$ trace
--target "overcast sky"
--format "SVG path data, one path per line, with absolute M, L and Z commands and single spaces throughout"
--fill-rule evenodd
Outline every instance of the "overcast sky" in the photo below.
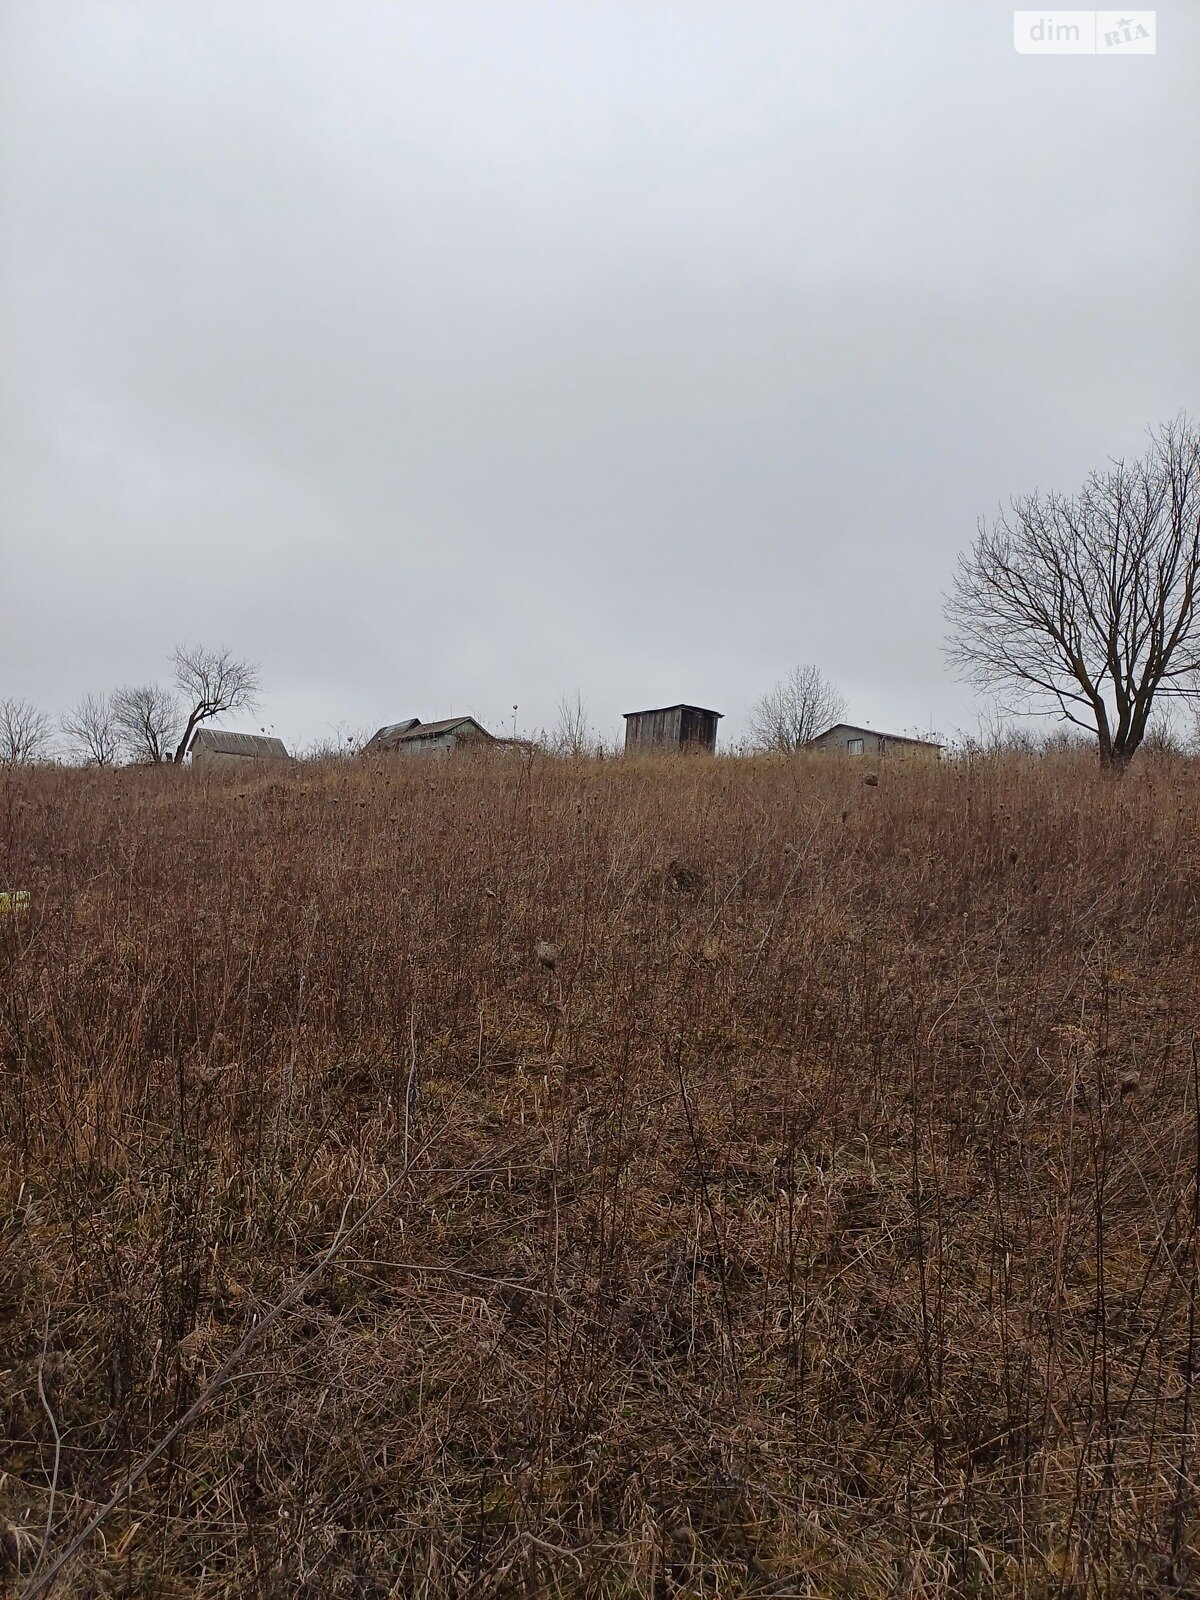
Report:
M 1010 8 L 984 0 L 585 0 L 135 0 L 0 0 L 0 690 L 60 711 L 83 691 L 164 674 L 177 640 L 229 645 L 261 662 L 267 692 L 259 715 L 232 719 L 302 743 L 331 729 L 471 711 L 494 728 L 550 724 L 559 695 L 580 690 L 601 732 L 617 733 L 622 711 L 685 699 L 723 711 L 731 741 L 755 697 L 797 662 L 815 660 L 846 692 L 852 719 L 889 730 L 974 728 L 974 701 L 943 664 L 941 607 L 956 553 L 1003 498 L 1036 486 L 1070 488 L 1111 455 L 1138 451 L 1147 425 L 1200 406 L 1200 5 L 1160 5 L 1158 55 L 1129 59 L 1018 56 Z

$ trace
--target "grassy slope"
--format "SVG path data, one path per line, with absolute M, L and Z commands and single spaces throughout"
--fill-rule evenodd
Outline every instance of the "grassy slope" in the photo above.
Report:
M 52 773 L 0 778 L 0 885 L 32 890 L 30 913 L 0 921 L 0 1513 L 9 1575 L 32 1571 L 48 1512 L 55 1421 L 62 1436 L 52 1551 L 199 1392 L 239 1337 L 328 1245 L 349 1196 L 352 1216 L 393 1182 L 392 1195 L 107 1524 L 54 1593 L 233 1595 L 1152 1594 L 1195 1581 L 1195 1408 L 1189 1351 L 1197 1281 L 1195 1028 L 1200 779 L 1188 764 L 1144 764 L 1116 786 L 1069 760 L 882 769 L 873 788 L 853 763 L 365 764 L 286 773 Z M 559 947 L 552 973 L 535 960 L 539 940 Z

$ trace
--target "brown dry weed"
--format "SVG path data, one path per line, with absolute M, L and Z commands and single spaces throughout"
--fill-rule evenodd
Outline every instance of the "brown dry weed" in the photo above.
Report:
M 48 1588 L 54 1596 L 270 1597 L 449 1596 L 1142 1596 L 1197 1593 L 1196 1408 L 1199 1120 L 1196 1046 L 1200 777 L 1188 761 L 1147 757 L 1117 784 L 1074 758 L 984 758 L 929 767 L 880 765 L 876 786 L 842 762 L 701 760 L 338 763 L 275 775 L 156 771 L 10 773 L 0 778 L 0 887 L 30 890 L 29 909 L 0 918 L 0 1583 L 24 1594 L 290 1290 L 292 1299 Z M 306 1279 L 338 1231 L 359 1219 L 326 1269 Z

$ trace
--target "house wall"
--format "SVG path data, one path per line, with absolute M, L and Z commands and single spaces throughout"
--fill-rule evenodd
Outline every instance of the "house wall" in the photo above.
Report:
M 437 758 L 444 758 L 450 755 L 456 747 L 458 742 L 457 735 L 450 730 L 426 737 L 411 737 L 401 740 L 394 748 L 396 753 L 406 756 Z
M 215 750 L 202 746 L 193 746 L 189 752 L 189 760 L 192 765 L 243 764 L 256 764 L 277 762 L 287 759 L 275 753 L 255 754 Z
M 826 753 L 845 755 L 849 753 L 848 741 L 857 738 L 863 739 L 863 755 L 878 755 L 882 753 L 883 740 L 877 735 L 871 734 L 864 730 L 856 730 L 843 728 L 830 731 L 813 740 L 810 748 Z
M 642 713 L 628 718 L 626 724 L 626 752 L 665 747 L 677 747 L 679 742 L 681 708 L 676 707 L 664 710 Z
M 398 753 L 411 756 L 422 756 L 443 759 L 456 751 L 476 747 L 491 747 L 494 741 L 486 734 L 468 729 L 446 730 L 424 737 L 417 735 L 403 739 L 394 747 Z
M 936 746 L 914 741 L 892 738 L 863 729 L 842 727 L 833 729 L 813 740 L 807 748 L 826 753 L 844 755 L 850 754 L 848 746 L 852 739 L 861 739 L 863 744 L 861 755 L 875 757 L 886 756 L 938 760 L 940 752 Z

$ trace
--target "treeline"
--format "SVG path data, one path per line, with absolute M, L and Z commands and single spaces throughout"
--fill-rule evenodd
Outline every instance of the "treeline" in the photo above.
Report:
M 172 656 L 172 679 L 122 687 L 109 693 L 87 693 L 56 721 L 24 699 L 0 699 L 0 765 L 30 764 L 59 757 L 81 765 L 109 767 L 124 763 L 152 764 L 184 760 L 196 729 L 208 719 L 257 706 L 262 681 L 258 666 L 225 650 L 179 647 Z M 814 663 L 798 666 L 758 699 L 748 714 L 748 732 L 735 753 L 794 752 L 845 715 L 845 699 Z M 578 691 L 559 700 L 555 724 L 531 737 L 528 744 L 550 755 L 574 757 L 615 755 L 623 748 L 621 740 L 607 738 L 593 726 L 587 705 Z M 327 738 L 316 741 L 304 753 L 309 759 L 330 759 L 356 754 L 367 737 L 366 729 L 353 734 L 344 725 Z
M 153 764 L 183 761 L 197 729 L 206 721 L 237 710 L 252 709 L 258 702 L 261 684 L 259 666 L 224 649 L 180 645 L 173 653 L 170 680 L 127 685 L 106 693 L 87 692 L 55 723 L 49 715 L 24 699 L 0 698 L 0 765 L 30 764 L 61 755 L 79 764 L 109 768 L 123 762 Z

